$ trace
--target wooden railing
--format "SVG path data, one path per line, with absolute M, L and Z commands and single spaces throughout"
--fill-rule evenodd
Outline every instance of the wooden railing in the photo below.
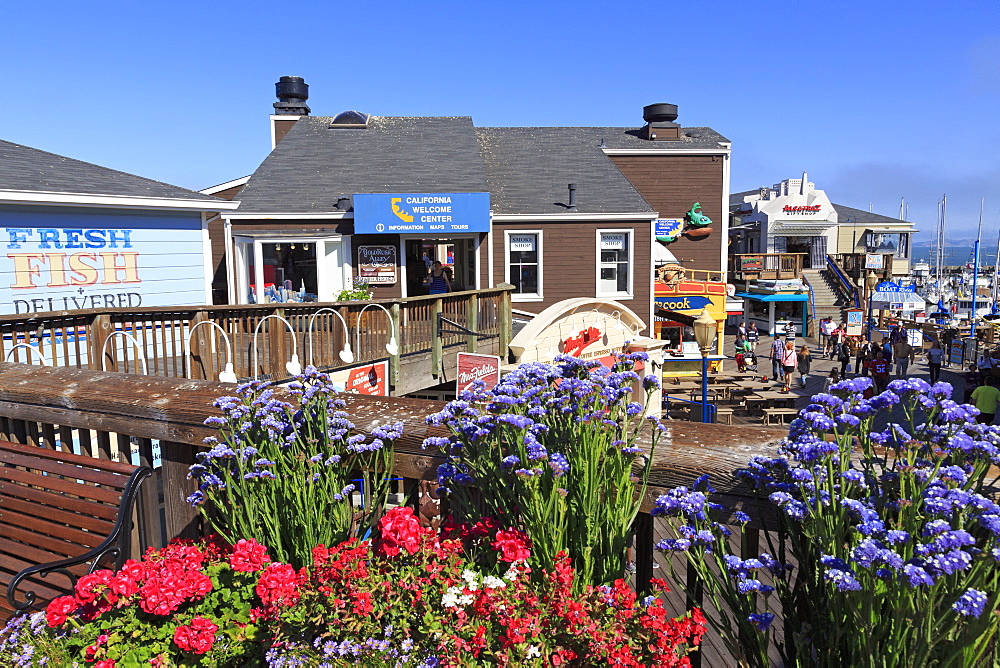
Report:
M 204 530 L 198 515 L 185 500 L 195 488 L 186 475 L 205 438 L 216 432 L 203 424 L 207 417 L 221 414 L 211 403 L 218 396 L 232 393 L 232 386 L 214 382 L 161 377 L 145 377 L 72 368 L 55 368 L 0 362 L 0 439 L 42 447 L 77 452 L 94 457 L 156 466 L 153 480 L 143 486 L 136 514 L 136 528 L 132 535 L 133 554 L 176 537 L 196 537 Z M 689 485 L 697 475 L 709 473 L 726 506 L 756 510 L 732 474 L 755 455 L 770 455 L 785 430 L 679 422 L 675 420 L 654 453 L 650 482 L 635 529 L 635 587 L 643 591 L 653 576 L 666 577 L 672 565 L 653 547 L 665 533 L 665 524 L 648 514 L 660 494 L 677 485 Z M 424 417 L 441 409 L 442 403 L 413 399 L 343 395 L 352 421 L 361 433 L 387 421 L 404 421 L 404 434 L 396 446 L 394 474 L 403 479 L 409 502 L 416 503 L 419 481 L 435 479 L 438 459 L 420 447 L 425 437 L 444 434 L 443 429 L 427 426 Z M 709 633 L 703 649 L 704 665 L 732 665 L 718 638 Z M 678 615 L 700 600 L 689 601 L 676 585 L 665 603 Z M 745 557 L 754 556 L 761 524 L 745 529 Z M 682 560 L 672 564 L 689 579 L 695 577 Z
M 761 279 L 768 280 L 782 280 L 800 278 L 804 264 L 805 253 L 765 253 L 763 254 L 736 254 L 730 256 L 730 271 L 737 280 Z
M 126 312 L 104 309 L 7 316 L 0 316 L 0 360 L 179 378 L 216 379 L 231 361 L 237 378 L 265 377 L 279 379 L 290 376 L 286 366 L 295 354 L 301 365 L 311 364 L 329 369 L 388 358 L 395 376 L 402 357 L 424 353 L 428 356 L 425 372 L 429 383 L 440 367 L 441 350 L 458 345 L 473 353 L 481 343 L 489 344 L 490 353 L 506 349 L 510 331 L 510 298 L 506 288 L 387 300 L 326 303 L 223 306 L 145 307 Z M 438 336 L 437 313 L 479 334 Z M 394 335 L 399 349 L 390 355 L 386 347 Z
M 890 280 L 892 275 L 892 264 L 893 256 L 890 254 L 877 254 L 882 258 L 883 266 L 881 269 L 872 269 L 866 268 L 866 259 L 869 254 L 859 253 L 847 253 L 843 254 L 833 254 L 829 256 L 834 259 L 846 274 L 856 283 L 859 278 L 864 279 L 871 270 L 882 280 Z

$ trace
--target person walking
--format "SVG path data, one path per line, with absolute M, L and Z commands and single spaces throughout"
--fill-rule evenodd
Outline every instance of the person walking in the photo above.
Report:
M 800 375 L 799 379 L 801 388 L 805 388 L 808 380 L 811 364 L 811 356 L 807 345 L 803 345 L 799 350 L 797 357 L 797 368 Z
M 792 379 L 792 375 L 796 368 L 797 360 L 797 354 L 793 342 L 787 340 L 781 356 L 781 362 L 783 373 L 784 388 L 780 391 L 786 393 L 790 392 Z
M 842 376 L 836 367 L 831 369 L 829 377 L 825 380 L 823 390 L 824 393 L 828 393 L 831 389 L 832 385 L 838 383 L 842 380 Z
M 449 292 L 451 288 L 451 284 L 448 273 L 443 267 L 441 261 L 435 260 L 432 266 L 432 270 L 425 281 L 430 294 L 441 294 Z
M 897 378 L 902 377 L 907 375 L 908 365 L 914 361 L 914 352 L 913 348 L 905 338 L 899 338 L 893 346 L 893 353 Z
M 884 392 L 889 382 L 890 364 L 886 359 L 883 352 L 880 349 L 876 354 L 874 359 L 868 362 L 868 367 L 878 392 Z
M 755 353 L 756 347 L 760 337 L 759 332 L 755 323 L 751 322 L 747 329 L 745 338 L 751 348 L 751 352 Z
M 840 365 L 840 374 L 841 378 L 846 378 L 847 371 L 850 364 L 852 352 L 849 341 L 846 338 L 837 344 L 836 351 L 836 358 Z
M 785 348 L 785 342 L 781 341 L 779 333 L 775 333 L 773 342 L 771 346 L 770 357 L 772 363 L 773 377 L 775 380 L 784 381 L 783 359 Z
M 829 358 L 832 354 L 832 335 L 835 328 L 835 325 L 830 317 L 824 317 L 819 324 L 819 333 L 821 352 L 824 358 Z
M 932 344 L 931 348 L 926 353 L 928 362 L 930 379 L 930 383 L 936 383 L 939 379 L 944 356 L 944 350 L 940 341 L 936 340 Z
M 744 321 L 738 326 L 737 333 L 738 338 L 746 339 L 747 329 L 747 323 Z
M 857 356 L 855 374 L 858 375 L 862 374 L 866 376 L 870 374 L 870 363 L 875 359 L 876 355 L 879 351 L 879 346 L 874 342 L 867 339 L 859 346 Z
M 973 403 L 980 412 L 976 419 L 978 423 L 982 424 L 991 425 L 995 417 L 998 399 L 1000 399 L 1000 391 L 996 386 L 996 379 L 991 376 L 987 376 L 984 381 L 984 384 L 976 388 L 971 394 L 971 399 Z

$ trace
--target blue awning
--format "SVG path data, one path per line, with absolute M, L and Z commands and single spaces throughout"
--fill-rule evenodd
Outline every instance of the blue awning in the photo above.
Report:
M 795 294 L 764 294 L 744 292 L 738 292 L 735 296 L 753 301 L 764 302 L 803 302 L 808 301 L 809 297 L 807 293 Z

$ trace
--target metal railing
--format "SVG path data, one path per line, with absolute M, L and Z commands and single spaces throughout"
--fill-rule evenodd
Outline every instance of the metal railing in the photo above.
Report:
M 861 299 L 856 286 L 848 277 L 844 270 L 840 266 L 835 256 L 828 255 L 826 258 L 827 265 L 830 271 L 837 277 L 838 281 L 835 285 L 839 288 L 843 296 L 850 300 L 856 309 L 861 307 Z

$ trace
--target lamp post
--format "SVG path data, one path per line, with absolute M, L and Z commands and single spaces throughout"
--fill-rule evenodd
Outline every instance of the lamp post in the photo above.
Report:
M 870 342 L 872 338 L 873 293 L 879 280 L 874 271 L 870 270 L 865 280 L 865 284 L 868 292 L 868 314 L 867 337 Z
M 709 423 L 708 406 L 708 356 L 717 333 L 717 323 L 708 312 L 706 307 L 693 323 L 696 338 L 702 357 L 702 423 Z

